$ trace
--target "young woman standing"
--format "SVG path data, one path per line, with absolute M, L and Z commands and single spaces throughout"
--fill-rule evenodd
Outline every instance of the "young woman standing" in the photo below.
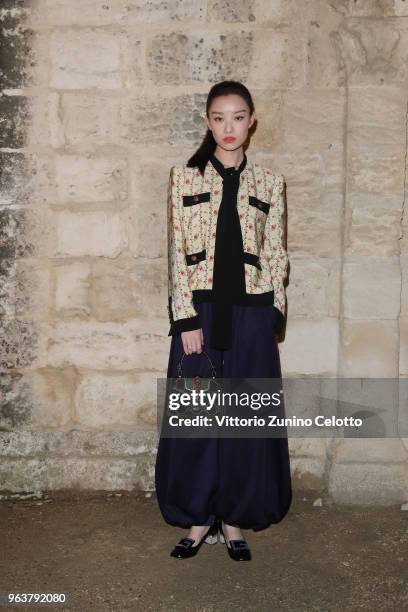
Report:
M 283 326 L 286 308 L 283 282 L 287 273 L 288 259 L 283 240 L 284 196 L 284 177 L 250 161 L 245 154 L 249 131 L 255 121 L 255 110 L 251 94 L 243 84 L 235 81 L 224 81 L 213 86 L 208 95 L 206 107 L 207 133 L 201 145 L 185 166 L 172 167 L 170 175 L 168 198 L 169 304 L 171 342 L 167 378 L 176 378 L 179 361 L 185 354 L 184 376 L 208 375 L 208 362 L 202 352 L 209 356 L 220 378 L 281 378 L 281 367 L 276 335 Z M 218 536 L 226 544 L 230 557 L 235 560 L 251 560 L 251 551 L 240 529 L 261 530 L 281 520 L 289 509 L 292 497 L 288 443 L 286 438 L 161 438 L 158 446 L 155 475 L 157 498 L 160 510 L 167 524 L 190 529 L 187 536 L 181 539 L 171 552 L 172 557 L 187 558 L 195 555 L 204 541 L 215 542 Z

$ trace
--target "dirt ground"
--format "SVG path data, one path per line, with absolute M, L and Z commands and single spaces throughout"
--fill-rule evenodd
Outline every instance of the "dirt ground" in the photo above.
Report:
M 399 507 L 385 508 L 339 507 L 324 503 L 321 507 L 313 506 L 313 498 L 297 494 L 284 520 L 261 532 L 244 531 L 254 556 L 251 562 L 235 562 L 229 558 L 224 544 L 203 545 L 197 556 L 189 560 L 177 560 L 169 556 L 170 549 L 187 531 L 167 525 L 160 515 L 154 494 L 77 494 L 59 492 L 46 495 L 42 499 L 4 500 L 0 502 L 0 591 L 68 593 L 67 604 L 40 606 L 0 606 L 0 610 L 39 609 L 91 612 L 136 610 L 205 612 L 228 611 L 368 611 L 408 611 L 408 512 L 402 512 Z

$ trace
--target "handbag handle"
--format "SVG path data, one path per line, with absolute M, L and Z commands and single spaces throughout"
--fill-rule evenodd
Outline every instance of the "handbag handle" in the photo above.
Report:
M 204 349 L 202 352 L 206 356 L 209 361 L 211 365 L 212 374 L 212 378 L 216 378 L 216 370 L 209 356 Z M 188 354 L 184 353 L 180 360 L 180 361 L 178 365 L 178 378 L 182 378 L 182 364 L 184 357 Z

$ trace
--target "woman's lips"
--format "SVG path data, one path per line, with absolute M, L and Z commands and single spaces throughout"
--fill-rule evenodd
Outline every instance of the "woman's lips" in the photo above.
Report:
M 225 142 L 232 142 L 236 140 L 236 138 L 234 137 L 226 137 L 222 140 Z

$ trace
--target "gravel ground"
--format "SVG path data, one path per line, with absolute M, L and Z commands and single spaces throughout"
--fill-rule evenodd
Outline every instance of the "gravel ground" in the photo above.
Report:
M 289 512 L 282 522 L 258 533 L 248 530 L 243 532 L 251 547 L 253 561 L 236 563 L 229 558 L 224 544 L 203 545 L 197 556 L 189 560 L 176 560 L 169 556 L 170 549 L 187 531 L 165 524 L 160 514 L 154 494 L 124 492 L 119 494 L 58 492 L 45 494 L 42 498 L 4 499 L 0 502 L 0 536 L 2 554 L 0 558 L 0 591 L 68 593 L 68 603 L 43 606 L 0 606 L 0 610 L 44 609 L 91 612 L 136 610 L 206 612 L 225 611 L 348 611 L 408 611 L 408 512 L 402 512 L 399 507 L 373 508 L 330 505 L 313 506 L 313 499 L 297 492 Z

